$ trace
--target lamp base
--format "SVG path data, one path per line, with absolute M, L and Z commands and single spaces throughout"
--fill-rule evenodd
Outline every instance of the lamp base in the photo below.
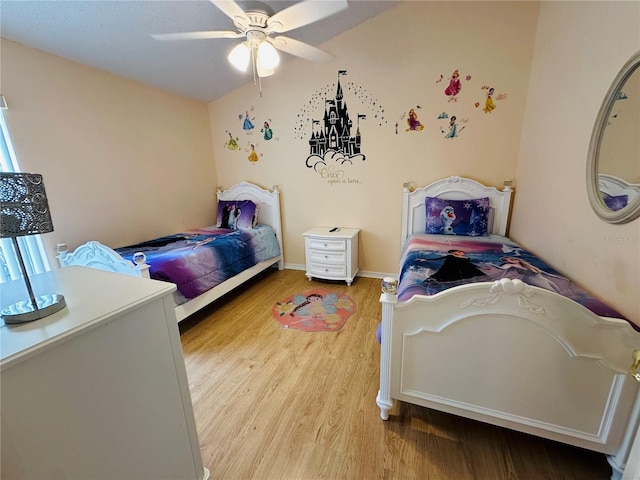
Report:
M 18 302 L 3 309 L 1 313 L 2 318 L 6 324 L 17 324 L 24 323 L 40 319 L 62 310 L 67 305 L 63 295 L 57 294 L 48 294 L 36 297 L 35 298 L 37 305 L 35 308 L 30 300 L 26 300 Z

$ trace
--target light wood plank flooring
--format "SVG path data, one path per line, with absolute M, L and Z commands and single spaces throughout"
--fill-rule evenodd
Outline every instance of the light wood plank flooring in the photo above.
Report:
M 340 479 L 464 480 L 609 479 L 611 471 L 603 455 L 396 401 L 388 422 L 381 421 L 375 399 L 378 390 L 379 348 L 374 333 L 380 318 L 379 280 L 359 277 L 350 288 L 342 282 L 308 281 L 302 271 L 273 270 L 180 324 L 181 336 L 204 464 L 211 470 L 211 479 L 243 480 L 248 479 L 273 480 Z M 270 314 L 275 301 L 320 285 L 353 296 L 359 309 L 338 332 L 306 332 L 281 328 Z

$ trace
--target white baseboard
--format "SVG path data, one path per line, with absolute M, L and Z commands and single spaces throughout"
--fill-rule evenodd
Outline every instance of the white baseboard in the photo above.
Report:
M 285 269 L 296 270 L 300 270 L 304 271 L 306 270 L 306 266 L 305 265 L 295 264 L 285 263 L 284 267 Z

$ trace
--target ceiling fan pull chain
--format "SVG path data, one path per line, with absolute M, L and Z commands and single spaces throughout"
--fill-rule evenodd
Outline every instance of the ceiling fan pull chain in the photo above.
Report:
M 256 85 L 256 54 L 255 56 L 256 51 L 253 45 L 250 46 L 251 52 L 251 56 L 253 73 L 254 85 Z
M 257 75 L 256 52 L 256 47 L 252 45 L 251 48 L 251 56 L 253 72 L 254 81 L 254 85 L 258 84 L 259 88 L 259 93 L 261 99 L 262 97 L 261 80 L 261 76 Z

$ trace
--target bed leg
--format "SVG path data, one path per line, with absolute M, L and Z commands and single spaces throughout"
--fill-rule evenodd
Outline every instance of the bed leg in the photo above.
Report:
M 631 413 L 627 430 L 624 435 L 622 443 L 619 449 L 615 454 L 607 455 L 607 460 L 612 469 L 611 480 L 632 480 L 632 478 L 637 478 L 635 474 L 640 469 L 637 465 L 638 451 L 640 449 L 636 443 L 640 442 L 640 432 L 639 428 L 640 418 L 640 391 L 636 397 Z M 625 476 L 625 471 L 631 460 L 631 465 L 630 470 Z
M 382 420 L 388 420 L 389 416 L 389 412 L 393 406 L 393 401 L 390 399 L 385 399 L 381 398 L 381 394 L 379 390 L 377 395 L 376 402 L 380 410 L 380 416 Z
M 391 328 L 393 317 L 393 310 L 394 306 L 397 301 L 397 281 L 391 278 L 385 278 L 382 282 L 382 293 L 380 300 L 382 307 L 381 335 L 380 336 L 381 343 L 380 366 L 380 387 L 375 401 L 380 409 L 380 415 L 383 421 L 389 419 L 389 412 L 393 406 L 393 402 L 391 398 Z

